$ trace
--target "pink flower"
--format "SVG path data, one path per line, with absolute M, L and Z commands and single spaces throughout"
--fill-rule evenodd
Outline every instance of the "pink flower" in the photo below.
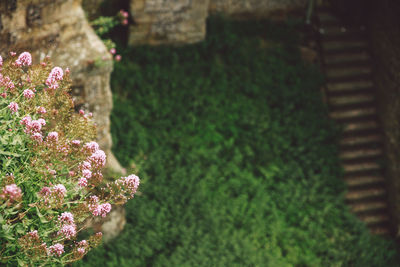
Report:
M 76 236 L 76 228 L 75 224 L 65 224 L 65 226 L 64 224 L 59 232 L 58 230 L 58 235 L 63 235 L 67 238 L 65 239 L 71 239 L 71 238 Z
M 89 179 L 92 177 L 92 172 L 90 170 L 84 169 L 83 171 L 82 169 L 82 174 L 84 178 Z
M 51 71 L 48 77 L 45 82 L 46 85 L 51 89 L 57 89 L 59 86 L 58 81 L 62 80 L 63 76 L 63 70 L 59 67 L 54 67 Z
M 57 142 L 58 140 L 58 133 L 56 132 L 50 132 L 47 137 L 47 141 L 50 142 Z
M 17 103 L 15 102 L 11 102 L 8 106 L 9 109 L 14 113 L 18 111 L 19 107 Z
M 30 115 L 26 116 L 22 119 L 20 120 L 20 124 L 22 125 L 26 125 L 30 124 L 32 120 L 30 116 L 28 116 Z
M 31 230 L 28 234 L 33 238 L 39 238 L 38 231 L 36 230 L 32 231 Z
M 93 166 L 96 168 L 101 168 L 105 166 L 106 162 L 106 155 L 104 151 L 99 149 L 100 150 L 95 151 L 89 158 L 91 162 L 92 166 Z
M 15 52 L 11 51 L 10 54 L 11 56 L 15 56 L 17 54 Z
M 125 18 L 122 22 L 123 25 L 127 25 L 128 24 L 128 20 L 126 19 Z
M 116 55 L 115 58 L 116 61 L 120 61 L 121 59 L 121 55 Z
M 79 146 L 81 142 L 80 140 L 72 140 L 71 143 L 75 146 Z
M 84 254 L 85 252 L 85 248 L 78 248 L 77 251 L 79 254 Z
M 62 68 L 58 67 L 54 67 L 51 71 L 49 75 L 49 78 L 51 78 L 57 81 L 59 81 L 63 79 L 63 72 Z
M 84 110 L 80 109 L 82 110 L 79 110 L 79 113 L 80 115 L 84 115 L 85 114 Z
M 68 74 L 70 73 L 70 69 L 68 67 L 65 69 L 65 73 Z
M 40 143 L 43 141 L 43 137 L 41 133 L 34 133 L 31 135 L 31 139 L 36 141 Z
M 58 184 L 52 187 L 52 191 L 59 195 L 64 196 L 65 196 L 65 195 L 67 191 L 64 185 L 62 184 Z
M 110 51 L 110 53 L 114 55 L 116 53 L 116 49 L 115 48 L 111 48 Z
M 23 91 L 23 94 L 25 98 L 30 99 L 34 97 L 34 92 L 32 90 L 28 89 L 27 89 Z
M 93 141 L 87 143 L 85 143 L 84 148 L 84 149 L 93 153 L 97 151 L 98 149 L 99 151 L 99 146 L 97 142 Z
M 3 191 L 1 197 L 5 199 L 6 198 L 7 198 L 11 201 L 19 200 L 22 196 L 22 192 L 20 188 L 15 184 L 10 184 L 12 185 L 6 185 L 3 189 Z
M 45 114 L 47 112 L 45 108 L 40 106 L 39 108 L 38 106 L 37 113 L 41 114 Z
M 75 176 L 75 172 L 73 171 L 69 171 L 69 176 L 71 177 Z
M 56 176 L 56 171 L 52 169 L 53 170 L 49 170 L 49 173 L 54 176 L 55 174 Z
M 51 189 L 48 187 L 43 187 L 39 193 L 39 194 L 43 196 L 47 196 L 51 194 Z
M 91 169 L 91 165 L 90 162 L 86 161 L 85 161 L 80 164 L 80 168 L 83 170 L 89 170 Z
M 0 94 L 1 97 L 6 98 L 7 97 L 7 93 L 5 92 L 4 92 Z
M 88 242 L 85 240 L 81 240 L 83 241 L 78 242 L 78 246 L 83 246 L 84 247 L 88 245 Z
M 62 224 L 74 224 L 74 217 L 72 213 L 68 212 L 63 212 L 62 214 L 58 216 L 58 221 Z
M 64 252 L 64 246 L 61 244 L 57 243 L 57 244 L 50 246 L 48 249 L 49 254 L 55 256 L 61 256 Z
M 103 203 L 105 204 L 98 205 L 92 212 L 93 215 L 95 216 L 99 216 L 106 217 L 106 216 L 111 210 L 111 204 L 107 203 Z
M 30 53 L 28 52 L 24 52 L 22 53 L 21 53 L 17 60 L 15 62 L 16 65 L 19 66 L 30 66 L 32 63 L 32 57 Z
M 81 187 L 86 187 L 88 184 L 88 182 L 86 178 L 82 177 L 81 177 L 78 182 L 78 185 Z
M 121 15 L 125 18 L 127 18 L 129 15 L 127 11 L 126 13 L 126 11 L 121 9 L 120 12 Z
M 132 198 L 136 192 L 140 184 L 140 180 L 138 176 L 132 174 L 127 177 L 122 177 L 119 181 L 126 187 L 130 194 Z
M 0 66 L 4 65 L 3 64 L 3 59 L 0 55 Z

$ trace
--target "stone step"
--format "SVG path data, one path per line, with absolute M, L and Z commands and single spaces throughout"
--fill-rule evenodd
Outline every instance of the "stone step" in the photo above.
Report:
M 385 200 L 376 200 L 375 201 L 359 203 L 354 203 L 350 204 L 351 210 L 355 213 L 362 213 L 371 212 L 379 210 L 387 210 L 388 206 Z
M 330 114 L 331 118 L 335 119 L 336 120 L 345 120 L 358 118 L 363 117 L 372 116 L 376 115 L 376 108 L 374 107 L 360 107 L 362 108 L 357 108 L 346 110 L 342 110 L 332 111 Z
M 346 39 L 348 38 L 353 39 L 354 37 L 359 38 L 365 38 L 366 36 L 366 28 L 364 27 L 348 27 L 341 25 L 326 24 L 324 25 L 320 25 L 320 27 L 318 30 L 323 41 L 329 40 L 344 39 L 342 38 Z
M 322 25 L 325 23 L 334 24 L 332 23 L 340 24 L 340 20 L 335 16 L 333 15 L 329 12 L 319 12 L 318 14 L 318 18 L 320 22 L 321 26 Z
M 339 157 L 343 160 L 353 160 L 370 157 L 375 157 L 383 155 L 383 149 L 378 147 L 374 148 L 363 148 L 348 150 L 341 151 L 339 154 Z
M 348 176 L 344 178 L 344 179 L 346 183 L 349 187 L 360 187 L 373 185 L 377 184 L 381 184 L 385 183 L 385 179 L 383 175 L 360 175 L 358 176 Z
M 357 105 L 371 103 L 376 100 L 374 94 L 370 93 L 356 93 L 354 94 L 349 95 L 333 96 L 329 97 L 328 101 L 331 106 Z M 357 111 L 357 108 L 353 109 Z
M 359 131 L 371 131 L 378 130 L 378 122 L 375 120 L 368 120 L 364 121 L 358 121 L 344 124 L 343 131 L 344 134 L 348 134 L 352 132 Z
M 383 139 L 382 140 L 382 135 L 378 133 L 371 133 L 373 134 L 359 135 L 345 137 L 340 140 L 340 146 L 346 146 L 344 147 L 361 145 L 381 143 Z
M 367 79 L 369 80 L 344 81 L 330 82 L 327 85 L 327 90 L 330 92 L 345 92 L 357 90 L 363 90 L 361 89 L 370 90 L 374 85 L 372 81 L 373 80 Z
M 346 53 L 334 55 L 328 55 L 324 56 L 324 61 L 326 65 L 342 63 L 357 62 L 361 62 L 368 61 L 371 59 L 370 55 L 366 52 L 358 52 L 354 53 Z
M 337 54 L 341 53 L 345 53 L 349 51 L 357 51 L 359 52 L 364 50 L 364 51 L 368 49 L 368 43 L 362 40 L 360 41 L 348 41 L 344 40 L 342 41 L 326 41 L 322 43 L 322 50 L 325 52 L 335 53 Z
M 388 212 L 383 212 L 379 214 L 364 215 L 358 216 L 360 219 L 368 225 L 379 224 L 389 223 L 390 219 L 390 218 L 387 213 Z
M 338 78 L 353 76 L 367 75 L 371 75 L 372 71 L 372 69 L 370 65 L 361 65 L 357 66 L 337 67 L 327 67 L 326 70 L 326 75 L 329 80 L 333 79 Z
M 365 172 L 372 172 L 381 170 L 381 166 L 377 163 L 373 161 L 365 161 L 363 162 L 359 162 L 343 163 L 343 167 L 346 173 Z
M 346 195 L 346 200 L 349 201 L 359 201 L 374 198 L 380 197 L 384 197 L 386 196 L 386 192 L 385 188 L 381 187 L 377 187 L 377 188 L 364 189 L 354 190 L 349 190 Z
M 385 225 L 380 225 L 370 226 L 370 232 L 375 235 L 390 236 L 392 235 L 392 230 L 391 232 L 389 224 L 383 224 Z

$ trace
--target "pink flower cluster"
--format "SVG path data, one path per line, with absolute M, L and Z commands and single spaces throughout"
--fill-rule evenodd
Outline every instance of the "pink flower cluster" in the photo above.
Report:
M 56 132 L 50 132 L 47 136 L 46 140 L 49 142 L 54 142 L 54 143 L 58 142 L 58 133 Z
M 58 256 L 58 257 L 62 255 L 64 252 L 64 246 L 62 244 L 58 243 L 54 245 L 53 245 L 48 248 L 48 253 L 49 255 Z
M 0 86 L 7 88 L 5 89 L 9 89 L 11 90 L 15 88 L 15 86 L 12 80 L 7 76 L 4 77 L 1 73 L 0 75 Z
M 63 78 L 63 70 L 59 67 L 54 67 L 51 71 L 48 77 L 45 82 L 46 85 L 51 89 L 57 89 L 59 86 L 58 81 L 62 80 Z
M 67 191 L 64 185 L 62 184 L 58 184 L 54 186 L 50 188 L 51 187 L 43 187 L 39 193 L 43 198 L 43 200 L 45 204 L 49 204 L 52 202 L 58 203 L 62 203 L 66 195 Z
M 99 216 L 106 217 L 106 216 L 111 210 L 111 204 L 107 203 L 102 204 L 98 204 L 99 200 L 97 196 L 91 196 L 89 199 L 88 203 L 88 207 L 94 216 Z
M 37 108 L 37 113 L 40 114 L 45 114 L 47 112 L 45 108 L 40 106 L 40 107 Z
M 28 89 L 27 89 L 23 91 L 23 94 L 26 99 L 30 99 L 34 97 L 34 92 L 32 90 Z
M 17 60 L 15 62 L 16 65 L 19 66 L 30 66 L 32 63 L 32 57 L 30 53 L 28 52 L 24 52 L 22 53 L 21 53 Z
M 15 184 L 9 184 L 11 185 L 7 185 L 3 188 L 2 193 L 0 196 L 1 198 L 10 200 L 11 201 L 16 201 L 20 200 L 22 196 L 22 192 L 20 188 Z
M 17 103 L 15 102 L 11 102 L 8 106 L 8 108 L 12 111 L 10 112 L 16 113 L 18 111 L 19 107 Z
M 116 182 L 118 182 L 125 186 L 126 189 L 132 198 L 133 198 L 135 193 L 136 193 L 138 188 L 140 184 L 140 180 L 138 176 L 132 174 L 127 177 L 122 177 Z
M 83 255 L 86 251 L 89 245 L 89 243 L 85 240 L 83 240 L 77 243 L 77 245 L 78 249 L 77 247 L 77 252 L 81 255 Z
M 125 10 L 120 10 L 120 11 L 119 13 L 122 18 L 123 18 L 122 23 L 123 25 L 127 25 L 128 23 L 128 19 L 127 19 L 129 15 L 128 12 L 124 11 Z
M 36 133 L 40 133 L 42 126 L 45 126 L 46 124 L 45 120 L 41 118 L 37 120 L 32 120 L 32 118 L 28 115 L 29 116 L 25 116 L 22 120 L 21 118 L 20 124 L 25 126 L 25 133 L 31 134 Z

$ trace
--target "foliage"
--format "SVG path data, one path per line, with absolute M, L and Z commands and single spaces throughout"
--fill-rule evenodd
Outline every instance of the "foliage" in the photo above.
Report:
M 394 266 L 399 265 L 393 243 L 369 234 L 365 226 L 352 215 L 344 203 L 345 186 L 341 179 L 342 172 L 338 161 L 336 141 L 338 131 L 329 120 L 319 92 L 322 79 L 316 70 L 302 62 L 296 44 L 295 26 L 279 25 L 266 22 L 229 22 L 214 19 L 209 23 L 207 39 L 202 43 L 185 47 L 138 47 L 127 49 L 122 55 L 133 60 L 116 63 L 111 85 L 115 91 L 112 124 L 114 152 L 124 165 L 138 168 L 143 181 L 140 195 L 127 206 L 127 227 L 118 239 L 91 252 L 79 266 Z
M 91 118 L 91 114 L 74 113 L 72 99 L 68 93 L 70 88 L 69 69 L 64 71 L 59 67 L 53 67 L 48 58 L 40 64 L 33 66 L 31 54 L 25 51 L 17 58 L 13 52 L 6 62 L 0 57 L 0 205 L 0 266 L 29 266 L 62 265 L 81 259 L 91 248 L 97 246 L 101 240 L 101 233 L 94 234 L 87 240 L 76 241 L 77 235 L 94 216 L 105 216 L 111 209 L 111 203 L 122 203 L 131 198 L 136 191 L 139 181 L 138 177 L 132 175 L 107 183 L 103 183 L 101 171 L 105 164 L 106 155 L 93 140 L 97 132 Z

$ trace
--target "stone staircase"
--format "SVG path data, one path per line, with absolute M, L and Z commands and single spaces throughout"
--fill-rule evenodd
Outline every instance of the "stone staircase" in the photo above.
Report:
M 340 155 L 345 173 L 344 178 L 348 185 L 348 191 L 346 199 L 353 212 L 363 221 L 367 224 L 372 233 L 376 234 L 387 235 L 391 234 L 390 219 L 388 208 L 387 195 L 383 166 L 384 156 L 382 137 L 378 120 L 372 75 L 372 62 L 369 52 L 367 34 L 364 27 L 347 27 L 326 8 L 320 8 L 315 12 L 319 22 L 319 34 L 321 58 L 321 62 L 326 78 L 326 95 L 331 117 L 339 123 L 343 129 L 342 138 L 340 142 Z

